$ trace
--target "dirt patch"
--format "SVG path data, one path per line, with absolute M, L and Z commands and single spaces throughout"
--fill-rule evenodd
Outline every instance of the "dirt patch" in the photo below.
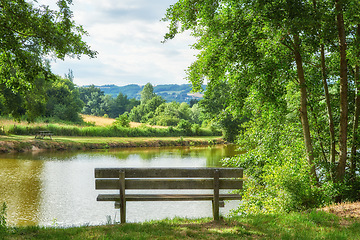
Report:
M 360 202 L 355 202 L 351 203 L 341 203 L 328 206 L 323 208 L 324 211 L 332 213 L 342 218 L 353 218 L 360 219 Z

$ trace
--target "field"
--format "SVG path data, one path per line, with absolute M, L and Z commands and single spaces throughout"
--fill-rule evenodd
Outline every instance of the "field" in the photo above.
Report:
M 0 118 L 0 128 L 2 127 L 6 132 L 10 127 L 15 125 L 22 126 L 45 126 L 49 124 L 45 122 L 37 122 L 29 123 L 26 121 L 16 121 L 12 119 L 2 118 Z M 93 124 L 96 126 L 103 126 L 101 127 L 111 126 L 115 120 L 116 119 L 87 115 L 81 114 L 82 117 L 84 121 L 85 122 Z M 130 123 L 130 127 L 134 128 L 143 125 L 143 123 L 131 122 Z M 147 125 L 145 126 L 156 128 L 166 128 L 168 127 L 162 126 L 153 126 Z M 56 123 L 56 125 L 63 126 L 70 125 L 68 124 L 60 123 Z
M 100 117 L 96 116 L 86 115 L 83 114 L 81 115 L 85 122 L 94 123 L 96 127 L 97 126 L 108 126 L 112 125 L 115 120 L 116 119 L 110 118 Z M 143 125 L 143 123 L 134 122 L 130 122 L 130 127 L 134 128 Z M 156 128 L 166 128 L 168 127 L 162 126 L 153 126 L 147 125 L 145 126 Z
M 112 125 L 115 120 L 116 119 L 110 118 L 109 118 L 94 116 L 81 114 L 82 117 L 85 122 L 94 123 L 96 127 L 97 126 L 107 126 Z

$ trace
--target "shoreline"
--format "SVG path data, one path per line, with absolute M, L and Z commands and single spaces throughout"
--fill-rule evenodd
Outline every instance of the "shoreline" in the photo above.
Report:
M 54 136 L 53 139 L 36 139 L 32 136 L 25 136 L 14 135 L 10 136 L 0 136 L 0 153 L 26 152 L 31 151 L 54 151 L 77 150 L 107 149 L 118 148 L 145 147 L 155 147 L 178 146 L 200 146 L 224 144 L 227 143 L 220 137 L 145 137 L 124 137 L 120 138 L 106 137 L 74 137 Z

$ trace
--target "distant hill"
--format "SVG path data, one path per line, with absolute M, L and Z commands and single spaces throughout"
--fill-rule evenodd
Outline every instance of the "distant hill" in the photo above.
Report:
M 202 93 L 191 93 L 192 88 L 190 84 L 184 84 L 180 85 L 174 84 L 167 84 L 165 85 L 160 85 L 154 86 L 154 93 L 162 97 L 169 102 L 173 101 L 180 102 L 188 102 L 192 99 L 201 99 L 203 95 Z M 116 97 L 120 92 L 123 94 L 128 96 L 128 98 L 133 98 L 140 99 L 140 93 L 144 87 L 134 84 L 123 86 L 109 85 L 95 86 L 101 89 L 104 93 L 113 96 L 111 97 Z M 205 85 L 203 85 L 203 89 L 207 89 Z

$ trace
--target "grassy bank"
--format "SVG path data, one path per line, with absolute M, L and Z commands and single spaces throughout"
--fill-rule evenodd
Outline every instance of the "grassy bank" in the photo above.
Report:
M 270 215 L 255 215 L 251 216 L 226 218 L 219 222 L 214 222 L 209 219 L 200 219 L 192 220 L 180 219 L 156 221 L 141 223 L 129 223 L 122 225 L 89 226 L 68 228 L 50 228 L 34 227 L 8 228 L 0 234 L 0 239 L 348 239 L 360 239 L 360 220 L 357 218 L 344 218 L 322 211 L 314 211 L 309 212 L 284 214 Z
M 190 125 L 185 128 L 175 127 L 152 126 L 139 123 L 131 123 L 129 127 L 123 127 L 119 125 L 113 125 L 115 119 L 111 119 L 100 117 L 92 117 L 84 115 L 83 118 L 94 120 L 89 122 L 84 122 L 82 125 L 70 123 L 48 122 L 48 120 L 38 121 L 40 122 L 28 123 L 23 121 L 17 122 L 0 116 L 0 134 L 5 135 L 34 135 L 40 131 L 51 131 L 56 136 L 75 136 L 98 137 L 153 137 L 198 136 L 221 136 L 221 132 L 213 128 L 202 128 L 198 125 Z
M 70 150 L 93 149 L 121 148 L 132 147 L 151 147 L 174 146 L 186 146 L 207 145 L 224 143 L 223 139 L 216 137 L 80 137 L 58 136 L 53 136 L 52 140 L 47 137 L 44 139 L 35 139 L 34 136 L 13 135 L 3 136 L 0 135 L 0 152 L 6 153 L 7 152 L 20 152 L 38 150 Z

